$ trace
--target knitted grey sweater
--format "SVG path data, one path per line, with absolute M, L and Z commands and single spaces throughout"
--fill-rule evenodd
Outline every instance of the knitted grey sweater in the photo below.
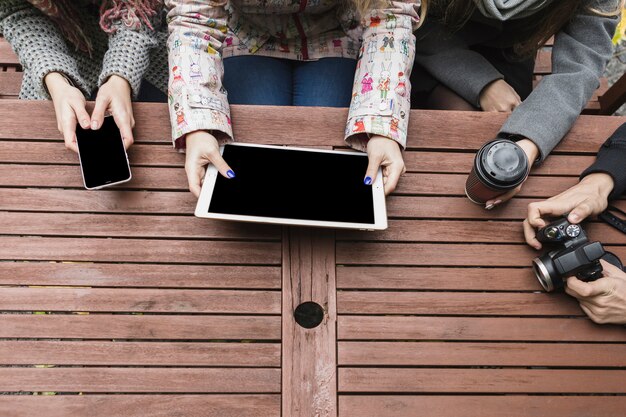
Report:
M 598 86 L 604 68 L 613 51 L 611 40 L 618 22 L 618 17 L 607 17 L 589 13 L 579 13 L 556 35 L 552 55 L 553 73 L 545 77 L 525 101 L 515 109 L 502 128 L 501 133 L 525 137 L 531 140 L 539 147 L 541 161 L 553 150 L 570 129 Z M 483 56 L 472 50 L 469 40 L 455 34 L 451 36 L 441 25 L 432 22 L 432 30 L 424 32 L 417 31 L 416 62 L 428 70 L 435 78 L 474 105 L 479 107 L 480 94 L 489 83 L 504 77 Z M 588 0 L 585 4 L 601 10 L 616 9 L 617 0 Z M 485 4 L 493 0 L 482 0 Z M 502 0 L 497 3 L 507 3 Z
M 154 20 L 155 31 L 144 26 L 139 30 L 121 29 L 109 36 L 99 28 L 97 7 L 89 0 L 80 0 L 76 1 L 86 33 L 93 43 L 93 52 L 91 56 L 76 50 L 74 46 L 68 43 L 54 23 L 25 0 L 0 0 L 0 31 L 15 51 L 24 69 L 24 76 L 20 94 L 21 99 L 50 99 L 43 81 L 45 76 L 51 72 L 62 72 L 88 97 L 113 74 L 123 77 L 130 83 L 134 97 L 138 92 L 143 78 L 162 91 L 167 92 L 167 51 L 165 46 L 167 37 L 167 28 L 160 18 Z

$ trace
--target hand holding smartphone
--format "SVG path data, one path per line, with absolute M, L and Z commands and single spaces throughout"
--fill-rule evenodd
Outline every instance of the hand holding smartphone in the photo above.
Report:
M 114 118 L 110 116 L 105 118 L 101 127 L 97 130 L 83 129 L 77 125 L 76 135 L 82 174 L 85 188 L 89 190 L 95 190 L 129 181 L 132 177 L 127 155 L 119 129 L 115 123 Z

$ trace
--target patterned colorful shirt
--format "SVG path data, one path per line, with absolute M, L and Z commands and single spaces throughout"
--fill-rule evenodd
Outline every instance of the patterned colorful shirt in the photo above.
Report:
M 358 59 L 351 104 L 345 134 L 346 143 L 357 149 L 365 150 L 369 135 L 382 135 L 393 139 L 405 147 L 410 105 L 410 86 L 409 77 L 413 64 L 415 49 L 414 29 L 419 22 L 420 0 L 385 0 L 384 7 L 373 10 L 361 18 L 354 7 L 346 7 L 342 0 L 166 0 L 170 35 L 168 40 L 170 73 L 169 96 L 173 140 L 177 149 L 185 149 L 185 134 L 200 130 L 210 131 L 222 142 L 232 141 L 233 137 L 227 94 L 222 84 L 223 74 L 223 58 L 244 55 L 258 55 L 304 61 L 332 57 L 340 57 Z

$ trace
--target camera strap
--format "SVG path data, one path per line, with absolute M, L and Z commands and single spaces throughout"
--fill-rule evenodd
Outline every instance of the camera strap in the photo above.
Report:
M 626 220 L 615 215 L 614 212 L 618 213 L 626 218 L 626 213 L 620 209 L 614 206 L 609 206 L 605 211 L 598 216 L 599 218 L 620 231 L 626 235 Z

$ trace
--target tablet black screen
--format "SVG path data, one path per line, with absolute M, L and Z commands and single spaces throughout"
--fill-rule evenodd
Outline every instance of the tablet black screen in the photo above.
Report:
M 218 175 L 208 212 L 216 213 L 307 220 L 375 224 L 372 187 L 363 183 L 369 159 L 364 154 L 348 155 L 281 149 L 277 149 L 226 145 L 222 156 L 237 175 L 234 179 L 228 179 Z

